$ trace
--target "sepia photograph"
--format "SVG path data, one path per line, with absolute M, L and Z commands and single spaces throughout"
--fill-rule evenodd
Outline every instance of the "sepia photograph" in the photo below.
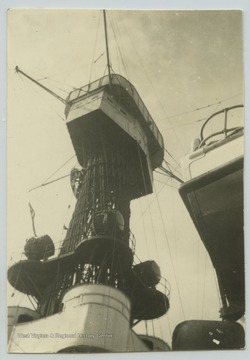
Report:
M 7 282 L 7 352 L 20 354 L 81 353 L 173 352 L 207 350 L 245 350 L 245 278 L 243 181 L 244 173 L 244 115 L 243 12 L 239 10 L 130 10 L 13 8 L 8 9 L 7 20 Z

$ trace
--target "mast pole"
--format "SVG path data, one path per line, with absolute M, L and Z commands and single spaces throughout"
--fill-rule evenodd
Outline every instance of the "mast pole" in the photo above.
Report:
M 40 87 L 49 93 L 53 96 L 55 97 L 66 105 L 67 103 L 67 101 L 51 90 L 44 86 L 21 70 L 17 65 L 15 69 L 16 71 L 16 72 L 21 74 Z
M 104 22 L 105 38 L 106 49 L 107 61 L 108 72 L 109 80 L 109 85 L 111 91 L 111 68 L 109 54 L 108 39 L 107 28 L 106 17 L 106 13 L 104 9 L 103 12 Z

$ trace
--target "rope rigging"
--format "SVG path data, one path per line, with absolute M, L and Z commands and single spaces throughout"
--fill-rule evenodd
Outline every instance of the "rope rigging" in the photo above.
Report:
M 242 94 L 243 93 L 237 93 L 239 94 L 232 95 L 232 96 L 221 100 L 217 102 L 212 103 L 201 107 L 198 107 L 189 111 L 184 112 L 173 115 L 168 117 L 168 119 L 170 119 L 181 116 L 188 114 L 189 114 L 202 110 L 213 106 L 216 105 L 223 104 L 221 103 L 228 101 L 226 100 L 231 100 L 231 99 L 236 97 Z M 195 120 L 198 121 L 202 121 L 203 119 L 199 120 Z
M 160 166 L 159 168 L 162 172 L 163 170 L 163 173 L 172 178 L 176 180 L 180 183 L 181 183 L 181 184 L 185 182 L 177 176 L 173 174 L 173 172 L 168 170 L 162 166 Z
M 40 185 L 37 186 L 30 189 L 28 192 L 30 192 L 37 189 L 48 185 L 63 179 L 70 176 L 70 174 L 67 174 L 63 176 L 55 179 L 48 182 L 45 182 Z
M 119 55 L 124 69 L 124 71 L 128 80 L 130 79 L 128 71 L 128 69 L 127 65 L 125 61 L 124 52 L 119 42 L 118 41 L 117 37 L 116 32 L 119 33 L 119 29 L 117 25 L 115 31 L 115 22 L 112 21 L 111 16 L 112 15 L 108 14 L 110 19 L 110 23 L 113 31 L 113 33 L 116 43 Z M 119 35 L 120 37 L 120 34 Z
M 182 300 L 180 292 L 179 284 L 177 278 L 177 276 L 174 264 L 172 253 L 169 242 L 169 239 L 167 235 L 166 227 L 164 222 L 159 199 L 158 194 L 156 194 L 156 198 L 159 210 L 160 217 L 162 224 L 165 237 L 167 244 L 169 256 L 173 271 L 174 277 L 176 284 L 177 292 L 179 299 L 180 304 L 183 317 L 185 320 L 185 314 Z
M 100 55 L 98 59 L 94 60 L 96 51 L 97 40 L 99 31 L 100 24 L 100 20 L 101 16 L 99 15 L 98 25 L 97 28 L 95 40 L 93 53 L 91 65 L 90 72 L 89 80 L 89 84 L 91 83 L 92 73 L 94 64 L 97 62 L 100 57 Z
M 16 72 L 21 74 L 27 78 L 32 82 L 33 82 L 39 86 L 44 90 L 51 94 L 53 96 L 66 105 L 67 103 L 67 101 L 57 94 L 40 83 L 36 80 L 35 80 L 20 69 L 18 68 L 20 67 L 16 66 L 15 69 Z
M 45 186 L 62 179 L 67 177 L 71 175 L 69 174 L 68 174 L 58 178 L 51 181 L 48 181 L 59 171 L 75 157 L 76 155 L 74 154 L 65 162 L 58 168 L 47 178 L 45 179 L 43 183 L 35 187 L 28 190 L 28 192 L 30 192 L 41 187 Z

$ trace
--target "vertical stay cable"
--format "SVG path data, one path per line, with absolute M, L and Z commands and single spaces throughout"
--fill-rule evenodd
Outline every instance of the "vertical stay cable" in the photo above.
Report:
M 170 176 L 167 182 L 166 180 L 166 184 L 165 182 L 163 186 L 162 186 L 158 192 L 157 194 L 156 189 L 155 190 L 155 194 L 158 195 L 160 194 L 165 187 L 165 186 L 169 186 L 172 187 L 172 186 L 168 184 L 171 179 Z M 149 208 L 147 207 L 146 207 L 139 218 L 135 221 L 133 225 L 136 225 L 141 218 L 141 216 L 143 216 L 147 210 Z M 150 201 L 148 206 L 152 204 L 156 199 L 156 197 L 154 198 Z M 156 169 L 155 172 L 157 172 Z M 163 173 L 162 175 L 164 175 Z
M 144 237 L 146 241 L 147 255 L 149 256 L 150 254 L 148 240 L 146 229 L 144 217 L 143 218 L 144 211 L 143 213 L 141 202 L 139 198 L 138 200 L 141 213 L 142 222 L 143 226 Z
M 182 314 L 185 321 L 185 314 L 181 297 L 180 293 L 180 289 L 179 286 L 175 269 L 173 259 L 171 250 L 170 246 L 169 241 L 166 230 L 165 225 L 162 214 L 159 201 L 158 194 L 156 194 L 157 204 L 158 204 L 159 212 L 163 228 L 166 241 L 167 241 L 167 245 L 169 253 L 169 255 L 172 267 L 175 280 L 176 283 L 179 300 L 181 306 Z
M 146 196 L 147 202 L 147 208 L 149 211 L 151 225 L 153 236 L 153 238 L 155 245 L 157 257 L 159 260 L 159 256 L 158 247 L 155 235 L 154 226 L 153 226 L 151 210 L 149 202 L 148 196 Z M 137 142 L 137 147 L 140 164 L 141 170 L 142 175 L 143 179 L 145 194 L 147 194 L 147 190 L 145 176 L 144 174 L 142 161 L 141 156 L 140 148 L 138 143 Z
M 156 91 L 145 67 L 137 50 L 137 48 L 129 35 L 129 34 L 124 23 L 122 18 L 120 18 L 120 20 L 123 25 L 123 27 L 130 41 L 133 48 L 134 48 L 135 54 L 136 54 L 140 64 L 151 87 L 160 106 L 170 126 L 170 127 L 179 143 L 180 143 L 180 146 L 184 154 L 185 154 L 185 150 L 179 138 L 178 137 L 176 132 L 170 120 L 169 121 L 169 116 L 166 111 Z
M 117 25 L 115 30 L 115 23 L 112 22 L 110 18 L 110 22 L 113 32 L 115 41 L 116 41 L 118 52 L 119 55 L 124 69 L 125 75 L 126 73 L 126 77 L 129 81 L 130 78 L 128 70 L 128 67 L 125 61 L 125 57 L 123 55 L 124 52 L 122 48 L 122 44 L 119 44 L 116 34 L 116 32 L 119 33 L 119 28 Z M 119 17 L 120 19 L 120 14 Z M 119 36 L 120 38 L 120 33 Z
M 94 48 L 92 60 L 91 65 L 89 80 L 89 84 L 90 84 L 92 76 L 93 67 L 97 60 L 95 61 L 94 61 L 96 50 L 97 40 L 99 31 L 100 23 L 100 19 L 101 17 L 99 13 L 99 16 L 97 30 L 96 35 Z

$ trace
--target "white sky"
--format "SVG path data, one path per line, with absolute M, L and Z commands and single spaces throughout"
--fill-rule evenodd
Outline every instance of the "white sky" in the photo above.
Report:
M 16 65 L 37 79 L 48 78 L 41 82 L 65 98 L 68 90 L 87 84 L 90 78 L 91 65 L 105 50 L 102 15 L 99 11 L 65 10 L 17 10 L 9 12 L 8 23 L 8 177 L 8 239 L 9 255 L 15 259 L 22 250 L 26 239 L 33 235 L 28 205 L 29 200 L 36 212 L 36 232 L 41 235 L 47 233 L 57 242 L 63 238 L 62 227 L 71 219 L 67 210 L 73 199 L 68 178 L 29 193 L 29 189 L 43 183 L 54 171 L 74 154 L 73 148 L 63 120 L 65 106 L 14 72 Z M 116 72 L 126 76 L 135 86 L 164 137 L 165 146 L 178 162 L 189 150 L 192 139 L 198 136 L 202 122 L 197 121 L 226 106 L 243 103 L 242 28 L 240 11 L 149 11 L 125 11 L 121 12 L 111 11 L 107 15 L 112 67 Z M 141 260 L 155 259 L 160 266 L 163 274 L 171 284 L 170 311 L 159 321 L 154 322 L 155 335 L 171 342 L 171 333 L 177 324 L 185 319 L 218 319 L 219 304 L 212 267 L 197 233 L 178 193 L 176 182 L 155 174 L 155 193 L 132 204 L 131 230 L 136 236 L 136 253 Z M 92 68 L 92 81 L 104 74 L 106 58 L 104 53 Z M 76 163 L 73 158 L 54 178 L 67 174 Z M 8 301 L 14 305 L 23 297 L 17 294 Z M 150 321 L 147 328 L 152 335 L 153 327 Z M 119 51 L 123 56 L 126 72 L 120 57 Z M 172 165 L 176 165 L 170 158 L 165 156 Z M 144 327 L 140 325 L 139 332 L 144 331 Z M 206 107 L 198 111 L 191 111 L 201 107 Z

